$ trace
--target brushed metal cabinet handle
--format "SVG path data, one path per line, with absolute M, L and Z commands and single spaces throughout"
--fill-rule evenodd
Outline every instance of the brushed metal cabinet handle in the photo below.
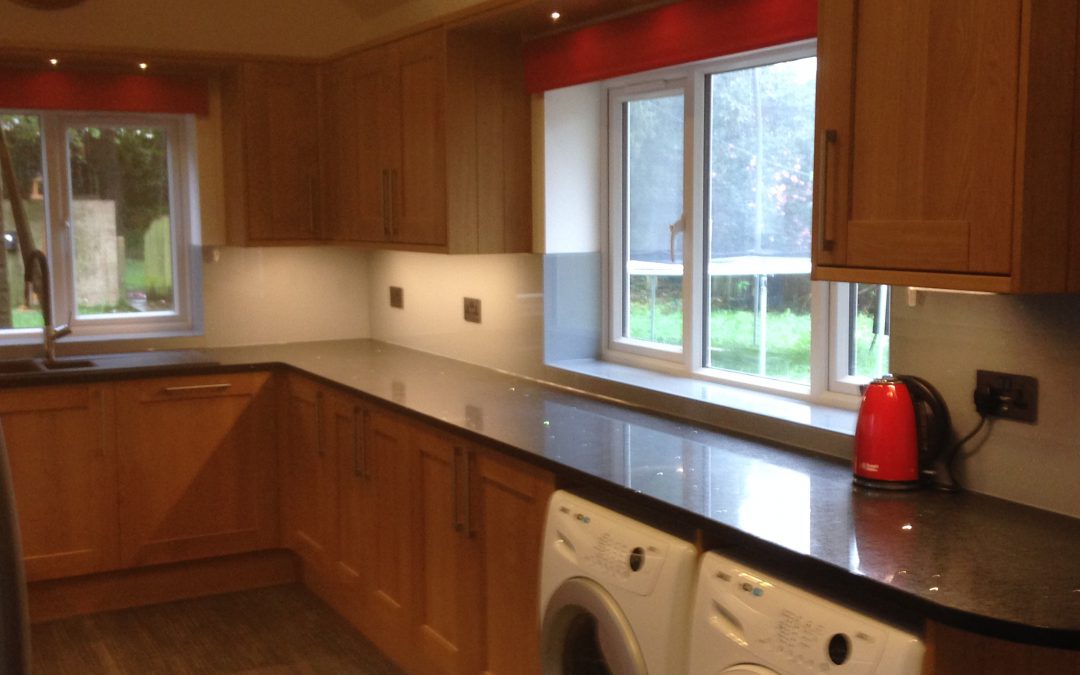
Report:
M 460 468 L 463 451 L 458 447 L 454 447 L 452 462 L 453 462 L 452 499 L 452 509 L 453 513 L 452 522 L 453 529 L 458 532 L 462 532 L 465 528 L 465 521 L 461 518 L 460 497 L 461 492 L 460 485 Z
M 475 455 L 475 451 L 469 451 L 465 452 L 464 489 L 464 510 L 465 532 L 467 537 L 474 538 L 478 530 L 474 527 L 471 501 L 472 499 L 471 493 L 473 471 L 472 467 Z
M 232 385 L 231 383 L 216 383 L 214 384 L 178 386 L 165 387 L 163 391 L 170 394 L 192 392 L 199 391 L 222 390 L 229 389 Z
M 835 241 L 831 234 L 832 229 L 829 225 L 827 218 L 827 204 L 829 192 L 828 174 L 830 147 L 838 142 L 838 132 L 834 129 L 825 129 L 822 133 L 820 168 L 819 172 L 821 188 L 819 192 L 820 202 L 817 206 L 818 220 L 817 224 L 819 239 L 822 250 L 830 251 L 835 247 Z
M 390 174 L 390 233 L 392 237 L 396 239 L 399 235 L 399 220 L 400 216 L 397 209 L 398 189 L 398 169 L 391 169 Z
M 325 455 L 326 452 L 324 440 L 323 410 L 324 406 L 324 396 L 322 391 L 317 391 L 315 404 L 316 408 L 316 437 L 317 451 L 319 455 Z
M 316 214 L 315 194 L 316 188 L 316 180 L 314 176 L 309 176 L 308 181 L 308 233 L 313 234 L 317 233 L 316 221 L 317 223 Z
M 389 170 L 383 168 L 381 179 L 382 183 L 381 188 L 381 208 L 380 208 L 382 220 L 384 238 L 389 239 L 391 235 L 390 220 L 389 191 L 390 175 Z

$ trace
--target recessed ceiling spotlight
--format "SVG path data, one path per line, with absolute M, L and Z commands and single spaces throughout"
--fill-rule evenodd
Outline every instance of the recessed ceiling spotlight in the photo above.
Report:
M 553 11 L 550 15 L 551 20 L 554 21 L 558 21 L 561 17 L 561 13 L 557 11 Z
M 59 60 L 56 58 L 50 58 L 48 61 L 50 65 L 55 66 L 59 65 Z
M 148 67 L 148 63 L 144 62 L 139 62 L 138 67 L 142 70 L 146 70 Z

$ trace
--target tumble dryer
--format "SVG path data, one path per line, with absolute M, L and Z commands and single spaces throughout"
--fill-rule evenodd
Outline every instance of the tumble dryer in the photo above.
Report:
M 798 674 L 875 675 L 913 675 L 921 672 L 924 647 L 918 637 L 768 576 L 710 551 L 702 556 L 694 602 L 689 665 L 689 675 L 794 675 Z
M 694 545 L 561 490 L 550 498 L 544 536 L 541 575 L 541 672 L 545 675 L 609 674 L 614 675 L 680 675 L 685 672 L 688 626 L 697 552 Z

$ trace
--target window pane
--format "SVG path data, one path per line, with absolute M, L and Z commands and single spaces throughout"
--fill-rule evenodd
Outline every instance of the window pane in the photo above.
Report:
M 810 266 L 812 171 L 816 58 L 805 59 L 716 74 L 709 77 L 708 160 L 707 210 L 710 240 L 708 286 L 710 316 L 707 324 L 708 366 L 800 383 L 810 383 Z
M 683 317 L 682 286 L 683 268 L 682 243 L 684 125 L 684 97 L 680 94 L 641 100 L 628 101 L 623 104 L 624 152 L 623 201 L 625 252 L 623 279 L 624 297 L 624 320 L 623 336 L 668 345 L 682 345 Z
M 67 129 L 71 176 L 71 222 L 73 227 L 75 292 L 78 316 L 82 317 L 123 312 L 174 311 L 173 255 L 170 210 L 167 133 L 165 128 L 88 126 Z
M 890 297 L 890 286 L 881 285 L 853 284 L 849 284 L 851 296 L 850 300 L 849 343 L 848 375 L 869 378 L 877 377 L 889 371 Z
M 3 114 L 0 119 L 11 158 L 19 193 L 28 221 L 34 248 L 47 250 L 45 220 L 46 216 L 43 173 L 41 122 L 39 117 L 33 115 Z M 0 270 L 0 329 L 41 327 L 43 323 L 41 310 L 36 297 L 26 298 L 23 278 L 24 268 L 16 234 L 16 226 L 8 194 L 4 189 L 2 213 L 4 255 L 1 261 L 5 266 Z

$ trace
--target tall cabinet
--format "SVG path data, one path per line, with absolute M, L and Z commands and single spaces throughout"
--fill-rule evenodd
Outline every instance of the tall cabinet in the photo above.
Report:
M 324 66 L 326 111 L 323 117 L 324 146 L 335 148 L 326 156 L 326 196 L 332 239 L 365 242 L 391 248 L 456 253 L 526 252 L 531 248 L 530 151 L 530 101 L 523 84 L 519 41 L 483 32 L 439 28 L 363 51 Z
M 1001 292 L 1058 292 L 1080 288 L 1080 222 L 1071 215 L 1077 71 L 1077 4 L 1069 0 L 977 0 L 890 2 L 886 0 L 830 0 L 819 7 L 817 132 L 814 203 L 813 274 L 818 279 L 927 286 Z

